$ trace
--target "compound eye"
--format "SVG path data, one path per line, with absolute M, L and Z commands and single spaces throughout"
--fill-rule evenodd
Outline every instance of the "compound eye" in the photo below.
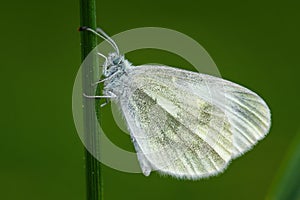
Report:
M 119 58 L 113 60 L 113 64 L 115 65 L 119 64 Z

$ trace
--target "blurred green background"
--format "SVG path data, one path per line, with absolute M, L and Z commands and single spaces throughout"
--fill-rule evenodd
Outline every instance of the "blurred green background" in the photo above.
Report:
M 182 1 L 156 0 L 98 1 L 97 3 L 98 15 L 98 25 L 112 35 L 133 28 L 151 26 L 170 28 L 188 35 L 198 41 L 210 54 L 216 63 L 223 77 L 252 89 L 264 98 L 272 111 L 272 127 L 269 135 L 251 151 L 233 161 L 225 172 L 217 177 L 196 181 L 184 181 L 158 175 L 154 173 L 149 177 L 138 174 L 129 174 L 117 171 L 103 166 L 104 196 L 106 200 L 127 199 L 163 199 L 167 200 L 192 199 L 265 199 L 282 163 L 288 161 L 284 159 L 291 143 L 299 128 L 300 97 L 299 92 L 300 78 L 299 50 L 300 44 L 300 5 L 299 1 L 258 0 L 246 1 L 229 0 L 197 1 L 188 0 Z M 69 199 L 78 200 L 85 199 L 85 191 L 84 148 L 76 132 L 72 117 L 71 102 L 72 88 L 75 76 L 80 65 L 80 35 L 77 31 L 79 24 L 79 2 L 68 0 L 39 1 L 35 0 L 26 1 L 2 1 L 0 10 L 1 30 L 1 116 L 0 125 L 1 129 L 0 150 L 0 199 L 20 199 L 37 200 Z M 191 70 L 195 70 L 185 61 L 169 53 L 151 50 L 144 50 L 127 54 L 131 61 L 137 64 L 153 62 L 186 67 Z M 115 127 L 111 117 L 107 114 L 107 118 L 102 120 L 113 130 L 109 136 L 114 143 L 126 148 L 133 149 L 129 138 Z M 104 115 L 110 110 L 106 106 Z

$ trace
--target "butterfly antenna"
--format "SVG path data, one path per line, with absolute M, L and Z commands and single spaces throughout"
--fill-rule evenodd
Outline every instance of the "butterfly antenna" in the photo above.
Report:
M 96 31 L 101 34 L 103 35 L 101 36 L 103 36 L 108 40 L 112 43 L 110 44 L 113 44 L 114 48 L 119 56 L 119 49 L 117 45 L 112 38 L 105 33 L 101 28 L 96 28 Z
M 84 26 L 81 27 L 77 30 L 81 31 L 86 30 L 91 32 L 95 34 L 106 41 L 114 48 L 118 55 L 119 55 L 119 49 L 115 42 L 114 42 L 101 28 L 99 32 L 98 28 L 99 29 L 98 27 L 97 30 L 94 30 L 88 27 Z

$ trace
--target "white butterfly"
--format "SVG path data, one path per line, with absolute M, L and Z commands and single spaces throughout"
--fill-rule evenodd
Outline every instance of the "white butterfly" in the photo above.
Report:
M 255 93 L 246 88 L 226 80 L 208 75 L 165 66 L 150 65 L 134 66 L 121 55 L 115 42 L 100 29 L 96 31 L 83 26 L 80 30 L 88 30 L 107 40 L 115 48 L 116 52 L 111 54 L 107 57 L 101 54 L 106 60 L 103 70 L 104 79 L 97 83 L 104 82 L 103 96 L 87 96 L 94 98 L 111 98 L 119 107 L 126 121 L 144 175 L 148 176 L 152 170 L 180 178 L 197 179 L 217 174 L 223 171 L 231 160 L 241 155 L 250 149 L 269 132 L 270 124 L 270 110 L 264 101 Z

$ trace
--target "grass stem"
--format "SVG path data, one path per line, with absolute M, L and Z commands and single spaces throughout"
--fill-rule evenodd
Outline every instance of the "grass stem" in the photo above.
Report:
M 85 150 L 85 156 L 86 178 L 86 190 L 87 200 L 103 200 L 102 184 L 101 171 L 101 165 L 99 161 L 87 150 Z M 86 143 L 94 148 L 93 151 L 97 152 L 99 148 L 99 137 L 97 133 L 97 120 L 95 114 L 95 109 L 94 105 L 88 99 L 84 98 L 83 100 L 84 126 L 84 130 Z M 81 26 L 87 26 L 94 29 L 96 28 L 96 0 L 80 0 L 80 22 Z M 96 57 L 94 63 L 93 61 L 93 66 L 85 66 L 82 70 L 82 86 L 84 94 L 92 94 L 93 91 L 91 85 L 93 80 L 96 75 L 95 66 L 98 66 Z M 88 31 L 81 31 L 81 48 L 82 62 L 88 54 L 95 48 L 97 44 L 97 40 L 96 35 Z

